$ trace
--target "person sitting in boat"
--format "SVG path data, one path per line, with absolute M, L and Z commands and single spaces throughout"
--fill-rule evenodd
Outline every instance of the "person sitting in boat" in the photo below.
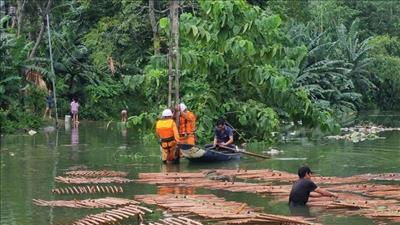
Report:
M 309 216 L 309 210 L 306 204 L 308 201 L 310 193 L 314 191 L 324 196 L 328 196 L 337 198 L 339 196 L 335 193 L 330 192 L 319 187 L 311 180 L 312 172 L 310 168 L 306 166 L 298 168 L 298 174 L 299 178 L 293 185 L 290 193 L 289 200 L 289 208 L 292 215 Z
M 225 124 L 225 120 L 222 118 L 221 118 L 217 120 L 216 127 L 214 131 L 214 140 L 212 145 L 206 145 L 206 148 L 212 148 L 221 147 L 225 146 L 231 148 L 235 148 L 235 146 L 233 144 L 234 139 L 233 138 L 233 129 Z
M 156 133 L 160 140 L 161 149 L 162 155 L 162 159 L 163 163 L 170 162 L 179 163 L 180 154 L 177 148 L 177 144 L 180 138 L 176 124 L 172 117 L 173 117 L 173 112 L 169 109 L 165 109 L 162 113 L 162 118 L 156 122 Z
M 180 113 L 179 114 L 179 129 L 178 129 L 180 137 L 180 143 L 192 145 L 196 145 L 196 137 L 195 133 L 196 127 L 196 117 L 194 113 L 188 110 L 185 104 L 184 103 L 180 103 L 176 108 L 176 112 Z

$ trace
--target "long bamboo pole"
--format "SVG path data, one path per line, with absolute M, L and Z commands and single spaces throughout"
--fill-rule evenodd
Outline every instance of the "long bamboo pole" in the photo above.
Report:
M 55 78 L 55 74 L 53 62 L 53 58 L 51 42 L 50 25 L 49 16 L 48 13 L 46 16 L 47 22 L 48 40 L 49 46 L 50 60 L 51 64 L 52 80 L 53 91 L 53 95 L 55 106 L 55 111 L 56 117 L 55 115 L 56 123 L 56 127 L 58 127 L 58 117 L 57 102 L 56 95 Z
M 224 149 L 229 150 L 233 152 L 241 153 L 243 154 L 252 156 L 261 158 L 265 159 L 269 159 L 271 157 L 263 155 L 251 152 L 245 151 L 247 150 L 242 149 L 230 148 L 232 147 L 222 145 L 218 145 L 218 147 Z

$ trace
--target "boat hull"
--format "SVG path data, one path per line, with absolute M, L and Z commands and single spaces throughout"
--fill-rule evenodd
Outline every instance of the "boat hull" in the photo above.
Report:
M 239 160 L 241 156 L 241 153 L 229 153 L 218 151 L 211 149 L 204 149 L 196 147 L 193 147 L 189 149 L 182 149 L 180 150 L 185 158 L 186 158 L 191 161 L 196 162 L 217 162 L 222 161 Z

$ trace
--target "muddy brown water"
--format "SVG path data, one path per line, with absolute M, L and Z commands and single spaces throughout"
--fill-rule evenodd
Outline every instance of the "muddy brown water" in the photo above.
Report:
M 400 172 L 400 131 L 383 132 L 379 134 L 383 139 L 355 143 L 322 139 L 314 140 L 304 137 L 299 133 L 291 137 L 289 141 L 274 145 L 284 152 L 272 156 L 271 160 L 261 160 L 257 158 L 246 156 L 239 161 L 231 162 L 207 164 L 193 164 L 183 159 L 179 165 L 164 165 L 160 164 L 159 149 L 157 144 L 142 144 L 139 140 L 137 131 L 129 129 L 123 131 L 116 126 L 106 129 L 106 123 L 83 121 L 78 129 L 66 129 L 62 128 L 57 131 L 47 133 L 42 130 L 33 136 L 27 135 L 8 135 L 1 137 L 1 167 L 0 224 L 9 225 L 52 224 L 71 224 L 76 220 L 88 214 L 103 211 L 99 209 L 81 209 L 40 207 L 32 204 L 32 199 L 43 199 L 47 200 L 64 199 L 79 199 L 105 196 L 107 194 L 63 196 L 51 194 L 51 188 L 64 186 L 54 182 L 54 177 L 61 175 L 70 167 L 85 166 L 90 169 L 109 169 L 129 172 L 129 177 L 136 178 L 138 173 L 143 172 L 178 171 L 184 172 L 197 171 L 201 169 L 228 168 L 261 169 L 270 168 L 295 173 L 298 167 L 305 164 L 309 165 L 315 172 L 324 176 L 348 176 L 366 173 Z M 229 200 L 245 202 L 251 206 L 262 208 L 264 212 L 285 215 L 290 215 L 287 203 L 276 203 L 272 198 L 246 193 L 234 193 L 220 190 L 216 191 L 201 189 L 196 189 L 195 193 L 211 193 Z M 376 221 L 364 217 L 339 215 L 328 211 L 320 211 L 311 209 L 311 214 L 319 217 L 319 222 L 332 225 L 347 224 L 357 225 L 376 224 L 387 221 L 382 220 Z M 387 126 L 400 127 L 400 114 L 391 112 L 385 113 L 370 113 L 359 116 L 359 121 L 370 121 Z M 136 194 L 155 194 L 159 189 L 154 185 L 131 183 L 122 185 L 126 192 L 119 197 L 131 198 Z M 253 145 L 251 150 L 258 153 L 266 150 L 269 146 Z M 158 211 L 146 217 L 150 220 L 160 217 L 163 212 Z M 126 224 L 134 224 L 133 220 Z

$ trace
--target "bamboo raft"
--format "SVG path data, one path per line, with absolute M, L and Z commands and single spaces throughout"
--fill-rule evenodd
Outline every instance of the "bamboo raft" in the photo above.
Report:
M 152 210 L 149 209 L 145 207 L 134 205 L 128 205 L 123 207 L 106 211 L 98 214 L 95 214 L 89 215 L 73 223 L 75 225 L 94 225 L 113 224 L 129 218 L 137 217 L 139 221 L 143 221 L 143 215 L 147 212 L 152 213 Z
M 95 170 L 77 170 L 75 171 L 69 171 L 65 173 L 65 174 L 69 176 L 86 177 L 127 177 L 129 173 L 125 172 L 108 170 L 93 171 Z
M 361 194 L 367 196 L 372 197 L 376 197 L 388 199 L 395 199 L 400 200 L 400 186 L 396 185 L 390 185 L 368 184 L 354 184 L 352 185 L 344 185 L 329 187 L 328 190 L 335 191 L 342 191 Z
M 178 216 L 180 217 L 170 217 L 162 219 L 156 222 L 151 222 L 147 224 L 149 225 L 202 225 L 202 223 L 196 221 L 182 216 Z
M 293 182 L 298 179 L 298 175 L 282 171 L 274 170 L 270 169 L 256 170 L 245 170 L 237 169 L 239 170 L 223 169 L 219 169 L 214 171 L 221 175 L 226 176 L 230 176 L 239 178 L 244 179 L 252 179 L 272 181 L 289 182 Z M 369 178 L 364 176 L 340 177 L 331 177 L 313 176 L 313 182 L 320 184 L 333 184 L 354 183 L 365 182 L 369 180 Z M 210 170 L 203 170 L 203 173 L 208 173 L 206 172 Z
M 317 196 L 311 196 L 307 205 L 311 207 L 318 207 L 318 208 L 336 212 L 337 213 L 351 215 L 358 215 L 363 216 L 374 219 L 386 219 L 395 222 L 400 222 L 400 202 L 394 199 L 387 199 L 371 198 L 353 193 L 339 193 L 339 198 L 335 200 L 329 197 Z M 285 201 L 289 200 L 286 197 Z
M 122 187 L 120 186 L 103 185 L 101 186 L 97 185 L 95 186 L 72 186 L 57 188 L 52 189 L 52 193 L 59 194 L 86 194 L 105 193 L 110 193 L 114 194 L 119 193 L 123 193 L 124 191 Z
M 225 169 L 218 169 L 218 170 L 211 171 L 213 172 L 225 176 L 238 177 L 236 178 L 247 179 L 268 180 L 272 181 L 277 180 L 286 182 L 290 182 L 294 181 L 298 179 L 297 175 L 282 171 L 275 170 L 269 169 L 255 170 L 237 169 L 239 170 Z M 205 173 L 209 173 L 210 171 L 208 170 L 204 170 L 201 172 Z
M 125 183 L 132 182 L 133 180 L 125 178 L 119 177 L 98 177 L 94 178 L 88 177 L 67 177 L 57 176 L 56 178 L 55 176 L 55 181 L 58 182 L 70 184 L 77 184 L 96 183 Z
M 265 214 L 256 212 L 244 203 L 228 201 L 210 194 L 211 195 L 188 195 L 190 196 L 182 195 L 139 195 L 135 196 L 136 200 L 149 204 L 154 204 L 169 211 L 170 212 L 177 215 L 191 213 L 195 214 L 204 218 L 210 219 L 214 222 L 227 223 L 232 223 L 249 224 L 253 223 L 274 224 L 313 224 L 301 217 L 277 216 L 279 215 Z
M 235 192 L 245 192 L 272 195 L 281 195 L 288 196 L 290 192 L 291 188 L 290 184 L 283 185 L 241 182 L 235 181 L 235 176 L 244 179 L 256 178 L 257 180 L 261 176 L 259 171 L 248 171 L 238 172 L 235 170 L 218 170 L 216 177 L 207 177 L 204 172 L 190 173 L 140 173 L 139 176 L 138 182 L 153 184 L 164 186 L 191 187 L 195 187 L 211 189 L 220 189 Z M 352 177 L 347 178 L 317 177 L 315 183 L 319 184 L 321 183 L 326 185 L 341 184 L 340 186 L 330 186 L 329 190 L 336 192 L 350 192 L 361 193 L 367 196 L 374 197 L 382 197 L 399 199 L 400 191 L 400 187 L 391 185 L 352 184 L 354 185 L 346 184 L 358 181 L 366 181 L 366 178 Z M 281 178 L 284 179 L 278 181 L 289 183 L 294 175 L 292 175 L 275 171 L 269 171 L 266 179 L 272 178 L 277 180 Z M 375 189 L 363 190 L 364 187 L 375 187 Z
M 39 206 L 58 207 L 82 208 L 112 208 L 129 205 L 135 204 L 139 204 L 139 202 L 132 200 L 120 198 L 105 197 L 107 198 L 94 199 L 76 200 L 63 200 L 47 201 L 39 199 L 33 199 L 34 204 Z
M 380 174 L 367 174 L 359 175 L 359 177 L 361 177 L 365 178 L 369 180 L 376 181 L 400 181 L 400 173 L 384 173 Z
M 228 176 L 226 180 L 216 180 L 205 177 L 203 173 L 164 173 L 140 173 L 137 181 L 143 183 L 156 184 L 162 186 L 194 187 L 211 189 L 214 190 L 225 190 L 235 192 L 262 193 L 266 194 L 289 195 L 291 186 L 289 185 L 272 186 L 267 184 L 261 184 L 240 182 L 236 182 L 233 180 L 229 180 Z
M 284 182 L 290 183 L 294 176 L 284 172 L 269 170 L 254 170 L 248 171 L 244 170 L 240 171 L 236 170 L 215 170 L 211 178 L 209 172 L 185 173 L 140 173 L 138 181 L 141 182 L 160 185 L 160 189 L 164 189 L 167 187 L 176 187 L 170 188 L 172 193 L 179 193 L 183 191 L 174 189 L 197 188 L 216 189 L 235 192 L 244 192 L 255 193 L 263 195 L 272 195 L 279 201 L 287 202 L 291 188 L 291 184 L 282 184 L 279 179 L 282 178 Z M 396 185 L 385 185 L 361 183 L 362 184 L 353 184 L 357 181 L 366 181 L 377 175 L 372 175 L 364 176 L 356 176 L 339 179 L 330 177 L 329 179 L 322 177 L 318 180 L 324 181 L 330 191 L 339 192 L 339 200 L 334 199 L 322 196 L 317 193 L 311 193 L 308 205 L 312 207 L 317 207 L 323 209 L 336 211 L 341 213 L 361 215 L 372 218 L 385 218 L 393 221 L 397 221 L 398 212 L 396 206 L 400 205 L 398 200 L 400 195 L 400 186 Z M 235 176 L 244 179 L 259 179 L 262 174 L 267 174 L 266 179 L 272 179 L 277 182 L 268 184 L 239 182 L 235 181 Z M 186 193 L 195 193 L 194 189 Z M 238 220 L 231 223 L 239 223 L 239 218 Z M 243 221 L 248 221 L 248 219 L 243 218 Z M 388 210 L 381 210 L 383 208 Z

